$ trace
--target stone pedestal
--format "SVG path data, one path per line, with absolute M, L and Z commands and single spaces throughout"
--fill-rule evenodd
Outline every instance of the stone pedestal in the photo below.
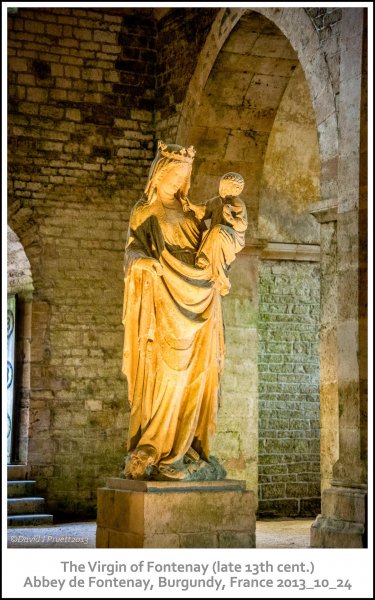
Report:
M 213 481 L 167 482 L 139 481 L 113 478 L 107 480 L 106 487 L 98 489 L 96 548 L 255 548 L 255 519 L 256 501 L 254 493 L 246 490 L 245 481 L 229 480 Z
M 322 514 L 317 517 L 310 530 L 311 547 L 328 548 L 365 548 L 367 543 L 366 524 L 366 518 L 367 508 L 366 503 L 367 497 L 366 492 L 362 489 L 338 487 L 333 487 L 324 491 L 322 495 Z

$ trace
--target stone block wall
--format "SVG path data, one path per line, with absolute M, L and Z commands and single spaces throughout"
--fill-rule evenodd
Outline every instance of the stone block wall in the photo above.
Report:
M 131 10 L 124 16 L 101 10 L 42 8 L 22 8 L 9 18 L 9 224 L 20 238 L 30 262 L 34 286 L 30 386 L 30 420 L 28 458 L 32 477 L 37 479 L 40 493 L 45 494 L 52 512 L 87 516 L 96 509 L 96 487 L 109 475 L 117 475 L 125 450 L 128 411 L 125 381 L 121 373 L 123 273 L 122 265 L 128 218 L 132 206 L 141 194 L 154 153 L 153 109 L 155 46 L 155 23 L 147 10 L 141 10 L 134 21 Z
M 188 142 L 184 139 L 176 140 L 176 134 L 180 116 L 181 107 L 184 100 L 189 82 L 197 65 L 198 58 L 212 23 L 218 11 L 218 8 L 201 8 L 197 10 L 193 8 L 177 8 L 169 13 L 159 22 L 157 36 L 157 48 L 158 58 L 156 68 L 156 80 L 157 92 L 155 100 L 155 114 L 156 136 L 167 142 L 176 142 L 184 145 Z
M 319 512 L 320 500 L 319 393 L 319 360 L 318 337 L 319 307 L 319 265 L 309 263 L 264 261 L 260 269 L 258 334 L 259 340 L 259 514 L 263 516 L 301 516 L 314 515 Z
M 313 244 L 319 242 L 319 226 L 309 211 L 311 203 L 319 199 L 320 161 L 315 116 L 310 97 L 309 89 L 301 67 L 297 66 L 285 90 L 270 134 L 264 159 L 264 164 L 259 192 L 258 236 L 274 242 Z
M 229 478 L 246 480 L 250 490 L 256 490 L 258 479 L 258 381 L 257 358 L 257 318 L 258 296 L 257 282 L 258 261 L 243 250 L 237 256 L 230 270 L 231 291 L 222 301 L 225 332 L 225 365 L 221 388 L 221 396 L 218 414 L 218 430 L 214 438 L 212 451 L 224 465 Z

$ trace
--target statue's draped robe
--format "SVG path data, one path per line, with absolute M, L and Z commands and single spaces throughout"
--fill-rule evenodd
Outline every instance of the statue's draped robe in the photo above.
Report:
M 182 458 L 191 446 L 204 459 L 208 458 L 209 440 L 216 427 L 220 375 L 223 368 L 224 347 L 221 297 L 211 280 L 211 270 L 194 268 L 194 259 L 202 237 L 202 226 L 192 213 L 184 213 L 181 207 L 166 210 L 159 200 L 149 206 L 144 200 L 137 203 L 130 218 L 128 238 L 125 254 L 125 291 L 123 321 L 125 329 L 123 371 L 127 378 L 131 411 L 128 444 L 128 452 L 145 445 L 152 446 L 156 452 L 156 462 L 171 465 Z M 162 276 L 157 276 L 135 267 L 136 260 L 143 257 L 153 257 L 158 259 L 163 268 Z

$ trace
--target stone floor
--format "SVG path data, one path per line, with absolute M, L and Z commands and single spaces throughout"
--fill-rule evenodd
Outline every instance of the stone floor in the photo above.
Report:
M 58 524 L 46 527 L 8 528 L 7 534 L 8 538 L 8 548 L 95 548 L 96 521 L 82 522 Z M 274 519 L 272 520 L 257 520 L 256 531 L 257 548 L 309 548 L 310 529 L 313 519 Z
M 310 548 L 310 528 L 315 519 L 306 518 L 304 519 L 289 519 L 283 520 L 279 519 L 265 520 L 259 520 L 256 524 L 256 548 Z

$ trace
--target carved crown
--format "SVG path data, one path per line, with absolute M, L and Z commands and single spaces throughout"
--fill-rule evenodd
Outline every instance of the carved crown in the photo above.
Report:
M 167 158 L 174 160 L 190 163 L 192 163 L 196 152 L 194 147 L 190 146 L 187 148 L 178 145 L 172 144 L 166 144 L 160 140 L 158 143 L 158 150 L 161 155 Z

